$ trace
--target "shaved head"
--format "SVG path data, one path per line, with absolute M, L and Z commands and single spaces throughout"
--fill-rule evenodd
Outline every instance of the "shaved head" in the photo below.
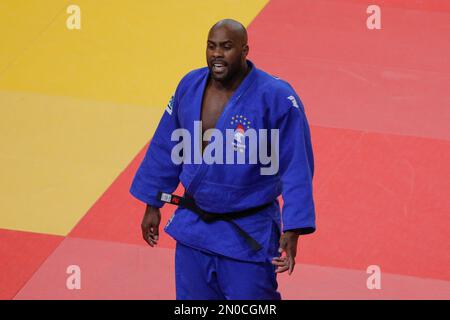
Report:
M 217 29 L 224 28 L 226 29 L 235 36 L 238 41 L 239 39 L 242 45 L 246 45 L 248 40 L 246 28 L 239 22 L 235 20 L 231 19 L 223 19 L 214 24 L 210 30 L 210 33 Z
M 248 68 L 246 59 L 249 49 L 247 42 L 248 40 L 246 28 L 238 21 L 231 19 L 223 19 L 214 24 L 209 31 L 208 35 L 206 55 L 208 66 L 213 79 L 222 83 L 232 82 L 235 77 L 239 78 L 242 74 L 246 74 Z

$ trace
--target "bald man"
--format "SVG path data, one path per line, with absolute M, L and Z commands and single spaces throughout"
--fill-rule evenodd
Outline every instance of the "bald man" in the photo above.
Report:
M 312 183 L 314 163 L 309 126 L 301 100 L 289 83 L 256 68 L 247 57 L 249 51 L 246 29 L 237 20 L 225 19 L 216 23 L 209 31 L 206 51 L 207 67 L 191 71 L 180 82 L 164 113 L 144 158 L 134 178 L 130 191 L 133 196 L 147 204 L 141 227 L 144 240 L 152 247 L 158 244 L 160 217 L 160 208 L 166 203 L 179 206 L 163 230 L 176 240 L 175 266 L 177 299 L 281 299 L 275 275 L 282 272 L 293 273 L 299 236 L 309 234 L 316 230 Z M 180 182 L 185 189 L 183 198 L 172 194 Z M 277 199 L 281 194 L 284 202 L 282 213 Z

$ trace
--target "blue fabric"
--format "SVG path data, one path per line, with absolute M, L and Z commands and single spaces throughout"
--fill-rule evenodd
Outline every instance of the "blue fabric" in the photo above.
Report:
M 176 288 L 176 300 L 280 300 L 281 296 L 277 289 L 278 285 L 276 280 L 275 267 L 270 262 L 262 263 L 255 263 L 240 261 L 214 254 L 209 253 L 186 246 L 178 242 L 176 246 L 175 260 Z
M 181 80 L 159 124 L 144 158 L 135 175 L 130 191 L 135 197 L 148 204 L 157 207 L 162 207 L 163 203 L 157 199 L 158 191 L 173 193 L 180 181 L 189 194 L 193 196 L 198 206 L 207 211 L 221 213 L 237 211 L 271 202 L 272 206 L 252 216 L 238 219 L 236 222 L 264 247 L 262 251 L 254 252 L 230 224 L 224 221 L 218 221 L 209 224 L 202 222 L 196 214 L 186 209 L 178 208 L 164 230 L 176 240 L 193 247 L 244 261 L 264 262 L 273 257 L 272 248 L 278 244 L 272 238 L 272 224 L 275 223 L 279 232 L 294 229 L 315 231 L 315 212 L 312 189 L 312 182 L 314 171 L 314 161 L 309 127 L 302 102 L 292 87 L 286 82 L 257 69 L 252 62 L 248 61 L 251 70 L 231 97 L 215 127 L 226 137 L 226 129 L 236 129 L 234 118 L 244 118 L 248 120 L 247 126 L 256 129 L 279 129 L 280 140 L 279 161 L 279 171 L 274 175 L 260 175 L 261 164 L 249 164 L 247 156 L 246 164 L 198 164 L 192 163 L 174 164 L 171 159 L 172 148 L 180 142 L 171 140 L 171 133 L 178 128 L 186 128 L 194 135 L 194 121 L 200 120 L 203 93 L 209 76 L 209 71 L 207 67 L 191 71 Z M 280 208 L 276 199 L 282 193 L 284 204 L 281 220 Z M 196 150 L 193 144 L 191 150 Z

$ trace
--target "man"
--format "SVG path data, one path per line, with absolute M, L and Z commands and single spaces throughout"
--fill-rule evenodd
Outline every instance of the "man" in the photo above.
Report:
M 165 231 L 177 241 L 175 256 L 176 290 L 177 299 L 282 299 L 277 290 L 276 274 L 287 271 L 293 273 L 299 235 L 315 232 L 315 213 L 312 189 L 314 164 L 309 127 L 301 100 L 289 84 L 258 69 L 246 58 L 249 51 L 246 29 L 236 20 L 226 19 L 218 22 L 209 31 L 206 51 L 207 67 L 189 72 L 180 82 L 174 95 L 168 105 L 133 181 L 130 191 L 135 197 L 147 204 L 141 227 L 144 240 L 152 247 L 158 243 L 160 218 L 160 209 L 165 202 L 180 205 L 165 227 Z M 248 132 L 259 132 L 259 142 L 266 139 L 271 151 L 272 168 L 267 168 L 268 161 L 251 162 L 252 147 Z M 225 152 L 229 161 L 230 149 L 232 158 L 242 156 L 245 163 L 225 162 L 217 159 Z M 181 181 L 186 194 L 181 198 L 171 195 Z M 282 220 L 277 198 L 281 193 L 284 201 Z M 203 156 L 202 161 L 192 161 L 191 150 L 194 150 L 194 158 Z M 263 134 L 264 129 L 271 130 L 270 138 Z M 221 135 L 229 137 L 230 129 L 233 139 L 223 139 Z M 207 156 L 216 160 L 206 161 Z M 180 162 L 177 154 L 185 161 Z

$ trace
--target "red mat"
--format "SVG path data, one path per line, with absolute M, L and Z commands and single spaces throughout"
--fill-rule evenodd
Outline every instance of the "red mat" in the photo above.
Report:
M 47 258 L 53 252 L 63 239 L 63 237 L 57 236 L 0 229 L 0 299 L 12 299 L 15 295 Z

